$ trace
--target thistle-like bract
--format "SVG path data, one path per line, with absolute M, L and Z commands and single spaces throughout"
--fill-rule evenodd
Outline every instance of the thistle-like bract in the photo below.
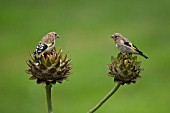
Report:
M 61 83 L 64 81 L 62 80 L 67 80 L 68 76 L 72 73 L 68 71 L 72 70 L 71 59 L 68 59 L 68 53 L 63 56 L 62 55 L 62 50 L 61 48 L 57 54 L 55 49 L 53 49 L 52 52 L 47 54 L 41 55 L 40 62 L 38 65 L 35 65 L 35 59 L 32 52 L 31 54 L 30 52 L 31 58 L 31 59 L 27 61 L 27 63 L 30 68 L 31 69 L 26 70 L 26 73 L 31 74 L 33 75 L 30 78 L 30 80 L 37 80 L 37 83 L 55 84 L 56 82 Z
M 121 83 L 123 86 L 126 82 L 127 84 L 134 83 L 135 83 L 138 78 L 141 78 L 141 76 L 139 76 L 139 73 L 144 70 L 141 67 L 140 69 L 141 64 L 142 63 L 137 61 L 137 56 L 132 56 L 132 54 L 125 54 L 119 53 L 117 57 L 118 58 L 111 57 L 112 63 L 113 64 L 109 64 L 108 67 L 110 71 L 109 74 L 109 76 L 114 77 L 114 81 L 117 82 Z

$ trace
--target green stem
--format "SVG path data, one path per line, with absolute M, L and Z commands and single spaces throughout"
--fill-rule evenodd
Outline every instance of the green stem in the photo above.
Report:
M 88 113 L 93 113 L 99 108 L 112 96 L 118 89 L 121 85 L 120 83 L 117 83 L 115 87 L 101 100 L 95 107 L 91 109 Z
M 48 109 L 48 113 L 53 113 L 52 110 L 52 105 L 51 94 L 51 90 L 52 86 L 53 85 L 49 84 L 47 85 L 46 86 L 46 93 L 47 103 Z

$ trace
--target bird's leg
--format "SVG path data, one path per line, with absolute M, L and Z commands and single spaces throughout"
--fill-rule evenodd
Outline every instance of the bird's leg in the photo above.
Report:
M 126 55 L 129 53 L 125 52 L 121 54 Z
M 53 56 L 56 56 L 57 55 L 55 51 L 56 51 L 54 47 L 54 50 L 53 48 L 51 52 Z
M 48 54 L 46 54 L 46 58 L 50 58 L 50 55 Z
M 127 52 L 126 51 L 125 55 L 133 55 L 131 53 Z

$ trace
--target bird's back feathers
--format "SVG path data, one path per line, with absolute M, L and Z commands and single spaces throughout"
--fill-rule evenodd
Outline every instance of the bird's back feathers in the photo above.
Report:
M 124 42 L 124 44 L 132 48 L 139 53 L 139 54 L 147 59 L 148 57 L 141 52 L 135 45 L 129 42 Z

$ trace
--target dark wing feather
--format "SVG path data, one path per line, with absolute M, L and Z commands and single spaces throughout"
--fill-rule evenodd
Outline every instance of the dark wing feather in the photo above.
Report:
M 139 51 L 136 46 L 131 43 L 127 42 L 124 42 L 124 44 L 130 47 L 139 52 Z
M 124 44 L 132 48 L 139 53 L 139 54 L 147 59 L 148 57 L 143 54 L 144 53 L 139 50 L 138 49 L 136 46 L 131 43 L 127 42 L 124 42 Z
M 48 46 L 45 44 L 39 43 L 37 46 L 37 47 L 34 53 L 36 54 L 40 54 L 41 53 L 45 50 L 46 50 Z
M 130 43 L 128 42 L 124 42 L 124 44 L 130 47 L 131 47 Z

